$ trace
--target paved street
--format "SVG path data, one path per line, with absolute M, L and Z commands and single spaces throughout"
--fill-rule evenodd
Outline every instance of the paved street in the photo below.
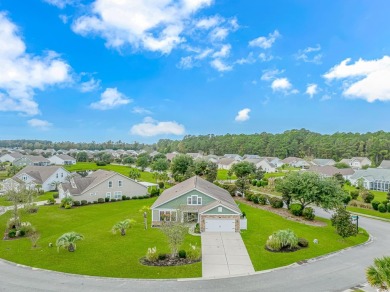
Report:
M 203 278 L 208 278 L 237 275 L 248 275 L 254 273 L 254 269 L 243 241 L 239 233 L 229 232 L 207 232 L 201 234 L 202 246 L 202 274 Z
M 359 221 L 362 227 L 366 228 L 373 236 L 373 243 L 350 249 L 323 259 L 302 265 L 291 266 L 270 272 L 260 273 L 251 276 L 233 277 L 223 279 L 201 280 L 154 280 L 116 279 L 88 277 L 37 270 L 17 266 L 0 260 L 0 290 L 5 291 L 130 291 L 150 291 L 162 289 L 172 291 L 273 291 L 298 291 L 302 292 L 325 291 L 343 291 L 365 282 L 365 270 L 368 265 L 372 264 L 373 258 L 383 256 L 388 252 L 390 244 L 390 227 L 389 223 L 361 217 Z

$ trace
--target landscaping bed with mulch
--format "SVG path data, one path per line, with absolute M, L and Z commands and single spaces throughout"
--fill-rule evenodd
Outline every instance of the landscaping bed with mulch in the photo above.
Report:
M 235 200 L 249 205 L 255 208 L 256 208 L 268 211 L 281 216 L 286 219 L 289 220 L 312 226 L 316 226 L 321 227 L 327 226 L 327 223 L 317 220 L 307 220 L 302 217 L 295 216 L 290 213 L 287 209 L 281 208 L 273 208 L 272 206 L 268 205 L 255 204 L 254 202 L 249 201 L 244 198 L 240 197 L 234 197 Z
M 185 258 L 178 258 L 180 257 L 173 258 L 168 256 L 164 259 L 160 259 L 156 261 L 149 261 L 144 257 L 140 259 L 140 263 L 143 265 L 150 266 L 162 266 L 160 267 L 167 266 L 178 266 L 187 265 L 199 262 L 202 260 L 200 259 L 196 260 L 192 260 Z

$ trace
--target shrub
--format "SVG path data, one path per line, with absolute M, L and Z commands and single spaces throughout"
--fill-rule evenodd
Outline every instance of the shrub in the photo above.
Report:
M 63 207 L 66 209 L 71 209 L 72 205 L 68 204 L 67 204 Z
M 31 204 L 25 205 L 24 210 L 29 213 L 37 213 L 39 209 L 39 205 L 38 207 L 35 203 L 33 204 Z
M 46 203 L 50 205 L 56 204 L 55 203 L 55 199 L 53 198 L 49 198 Z
M 251 182 L 253 186 L 256 186 L 257 184 L 257 180 L 255 179 L 253 179 L 252 182 Z
M 16 225 L 19 225 L 20 221 L 19 217 L 18 219 L 17 217 L 15 221 L 14 217 L 11 217 L 7 222 L 7 227 L 8 229 L 12 229 L 16 228 Z
M 372 206 L 374 210 L 378 210 L 378 205 L 379 207 L 380 202 L 376 200 L 373 200 L 371 203 Z
M 384 213 L 387 211 L 386 205 L 385 205 L 381 203 L 381 204 L 378 205 L 378 210 L 379 212 Z
M 350 191 L 350 195 L 354 201 L 355 200 L 357 199 L 359 195 L 359 191 L 355 190 L 351 190 L 353 191 Z
M 293 249 L 298 247 L 298 238 L 295 233 L 291 230 L 289 229 L 285 229 L 287 230 L 280 230 L 276 232 L 273 233 L 269 238 L 266 243 L 267 248 L 271 250 L 278 251 L 284 248 L 285 249 Z
M 53 193 L 53 198 L 55 199 L 59 198 L 59 193 Z
M 116 202 L 118 200 L 114 198 L 113 199 L 112 197 L 111 202 Z
M 186 251 L 185 250 L 181 250 L 178 252 L 179 258 L 186 258 Z
M 266 180 L 262 180 L 261 182 L 262 186 L 267 186 L 268 185 L 268 181 Z
M 104 198 L 105 202 L 109 202 L 110 200 L 110 198 L 109 197 L 105 197 L 105 200 Z
M 64 206 L 68 205 L 72 206 L 73 204 L 73 199 L 69 197 L 66 197 L 62 199 L 61 202 L 60 207 L 66 207 Z
M 128 196 L 127 195 L 126 200 L 130 200 L 131 198 L 132 197 Z
M 122 200 L 127 200 L 127 197 L 124 195 L 122 195 Z
M 299 204 L 291 204 L 290 207 L 290 211 L 293 215 L 298 216 L 302 216 L 302 206 Z
M 30 222 L 23 222 L 20 224 L 19 231 L 21 231 L 25 234 L 28 234 L 35 230 L 35 229 L 31 224 Z
M 105 199 L 103 198 L 98 198 L 98 203 L 104 203 L 105 201 Z
M 159 195 L 160 193 L 160 189 L 154 188 L 153 188 L 150 193 L 150 197 L 160 196 Z
M 283 206 L 283 200 L 279 198 L 273 197 L 272 196 L 269 200 L 270 204 L 273 208 L 282 208 Z
M 8 232 L 8 237 L 10 238 L 14 238 L 16 235 L 16 231 L 14 230 L 12 230 Z
M 88 201 L 86 200 L 81 200 L 81 205 L 87 205 L 88 203 Z
M 249 195 L 252 199 L 253 203 L 258 204 L 259 204 L 259 195 L 258 195 L 252 194 L 254 195 Z
M 357 207 L 358 205 L 356 201 L 352 201 L 350 204 L 350 206 Z
M 26 235 L 26 232 L 23 230 L 18 230 L 17 232 L 17 236 L 18 236 L 22 237 Z
M 99 202 L 97 201 L 93 201 L 93 204 L 97 204 Z
M 160 189 L 163 189 L 165 186 L 164 182 L 159 182 L 158 184 Z
M 373 201 L 375 197 L 373 193 L 372 195 L 372 193 L 368 191 L 364 191 L 361 195 L 362 198 L 365 203 L 371 203 L 371 201 Z
M 387 212 L 389 212 L 390 214 L 390 204 L 388 204 L 387 207 Z
M 263 186 L 262 185 L 262 182 L 261 181 L 257 181 L 257 182 L 256 186 L 259 187 Z
M 383 200 L 385 201 L 382 201 L 382 205 L 383 204 L 387 206 L 389 202 L 387 200 Z
M 201 249 L 196 245 L 194 245 L 190 244 L 189 248 L 186 255 L 189 260 L 194 261 L 199 260 L 201 256 Z
M 307 240 L 304 238 L 298 238 L 298 246 L 303 247 L 308 247 L 309 243 L 308 240 Z
M 303 210 L 302 214 L 304 218 L 311 221 L 312 220 L 314 220 L 315 216 L 315 211 L 314 209 L 310 207 L 307 207 Z
M 343 199 L 343 203 L 346 205 L 350 204 L 349 203 L 352 199 L 352 197 L 350 195 L 346 194 Z
M 199 223 L 196 223 L 194 230 L 194 233 L 200 234 L 200 227 Z
M 158 260 L 162 260 L 161 261 L 166 259 L 168 257 L 167 254 L 160 253 L 159 255 L 158 253 Z
M 80 201 L 74 201 L 73 204 L 75 206 L 80 206 L 81 205 Z
M 98 166 L 105 166 L 108 164 L 102 161 L 97 161 L 96 164 Z
M 264 205 L 266 205 L 268 200 L 268 197 L 266 195 L 260 194 L 258 198 L 259 204 Z
M 133 196 L 132 199 L 138 199 L 138 196 Z
M 159 255 L 158 255 L 156 247 L 152 247 L 154 248 L 148 248 L 147 252 L 145 257 L 148 261 L 153 262 L 157 261 L 159 257 Z

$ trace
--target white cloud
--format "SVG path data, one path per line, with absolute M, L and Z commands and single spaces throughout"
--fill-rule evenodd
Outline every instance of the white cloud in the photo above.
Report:
M 308 47 L 302 50 L 299 50 L 295 57 L 298 60 L 309 63 L 321 64 L 322 62 L 322 54 L 320 53 L 316 53 L 319 52 L 321 50 L 321 46 L 318 44 L 317 43 L 316 47 Z
M 292 84 L 290 82 L 287 78 L 279 78 L 277 79 L 276 79 L 272 82 L 271 87 L 274 91 L 287 91 L 291 89 L 292 88 Z
M 329 70 L 323 77 L 328 80 L 346 79 L 343 95 L 352 98 L 358 98 L 363 99 L 369 102 L 373 102 L 377 100 L 382 101 L 390 101 L 390 57 L 385 55 L 382 59 L 370 60 L 366 61 L 366 60 L 361 59 L 350 65 L 351 59 L 349 58 L 343 61 Z
M 230 44 L 226 44 L 221 47 L 220 51 L 215 52 L 212 56 L 214 57 L 212 58 L 225 58 L 229 56 L 230 54 L 231 46 Z
M 240 110 L 235 118 L 235 121 L 239 122 L 243 122 L 249 120 L 250 117 L 249 114 L 251 110 L 249 108 L 245 108 L 245 109 Z
M 83 82 L 81 84 L 80 91 L 84 93 L 87 92 L 91 92 L 99 89 L 101 81 L 100 80 L 96 80 L 93 78 L 92 77 L 89 81 Z
M 182 57 L 180 60 L 179 64 L 177 66 L 178 68 L 185 69 L 190 69 L 194 67 L 193 57 L 191 56 L 185 56 L 187 57 Z
M 36 119 L 31 119 L 26 122 L 30 125 L 29 126 L 40 129 L 41 130 L 47 130 L 52 127 L 52 123 L 49 122 L 44 120 Z
M 107 110 L 111 109 L 124 105 L 128 104 L 132 102 L 132 100 L 127 98 L 126 96 L 118 91 L 117 88 L 107 88 L 101 95 L 101 99 L 97 102 L 90 104 L 91 108 L 99 110 Z
M 211 66 L 216 69 L 216 70 L 220 72 L 230 71 L 234 68 L 232 66 L 225 64 L 222 60 L 218 59 L 214 59 L 214 60 L 210 62 Z
M 78 2 L 78 0 L 43 0 L 43 1 L 48 3 L 61 9 L 65 8 L 68 5 L 72 5 Z
M 134 107 L 132 111 L 133 113 L 140 114 L 147 114 L 149 115 L 153 113 L 151 111 L 141 107 Z
M 235 63 L 241 65 L 248 64 L 252 64 L 256 62 L 256 60 L 253 55 L 253 52 L 251 52 L 251 54 L 250 52 L 246 58 L 242 58 L 235 61 Z
M 209 29 L 217 26 L 224 22 L 224 19 L 218 16 L 211 16 L 213 17 L 205 18 L 204 18 L 200 20 L 196 23 L 196 27 L 201 29 L 205 29 L 207 30 Z
M 137 135 L 145 137 L 149 137 L 161 135 L 182 135 L 186 132 L 184 126 L 174 121 L 159 122 L 147 116 L 142 123 L 132 126 L 130 133 L 134 135 Z
M 306 92 L 310 97 L 311 98 L 316 94 L 318 93 L 318 85 L 316 84 L 308 84 L 307 87 Z
M 320 100 L 321 101 L 326 101 L 331 99 L 332 97 L 331 96 L 326 94 L 327 95 L 323 95 Z
M 195 25 L 191 19 L 196 13 L 212 4 L 212 0 L 143 0 L 122 1 L 114 0 L 96 0 L 90 5 L 90 13 L 84 15 L 75 20 L 72 27 L 75 32 L 82 35 L 98 35 L 105 39 L 108 47 L 119 49 L 123 47 L 130 46 L 135 49 L 142 49 L 169 54 L 177 45 L 186 41 L 184 34 L 188 31 Z
M 69 20 L 69 17 L 66 15 L 63 14 L 59 15 L 60 20 L 65 24 L 67 24 Z
M 259 58 L 262 62 L 266 62 L 271 61 L 274 57 L 272 55 L 268 55 L 263 52 L 261 53 L 260 53 L 258 57 L 259 57 Z
M 30 115 L 35 115 L 39 113 L 38 105 L 34 98 L 35 90 L 45 90 L 46 87 L 65 83 L 71 81 L 70 72 L 71 68 L 66 62 L 60 59 L 58 55 L 54 52 L 49 51 L 43 56 L 37 56 L 26 53 L 26 46 L 21 37 L 17 27 L 8 18 L 6 14 L 0 12 L 0 111 L 15 111 L 24 113 Z
M 220 41 L 225 40 L 229 33 L 229 29 L 227 28 L 221 27 L 217 27 L 211 32 L 210 33 L 210 37 L 212 41 L 216 41 L 216 40 Z
M 267 70 L 263 70 L 263 73 L 261 77 L 261 80 L 265 81 L 269 81 L 275 79 L 276 77 L 284 72 L 284 70 L 273 69 L 269 69 Z
M 281 36 L 277 29 L 274 32 L 269 34 L 268 37 L 262 36 L 259 37 L 250 41 L 249 44 L 249 46 L 254 47 L 259 47 L 264 49 L 268 49 L 272 47 L 273 44 L 276 40 L 278 38 Z

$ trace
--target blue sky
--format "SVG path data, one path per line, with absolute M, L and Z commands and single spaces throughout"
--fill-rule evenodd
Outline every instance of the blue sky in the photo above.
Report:
M 344 132 L 390 131 L 390 32 L 387 28 L 390 5 L 388 1 L 275 0 L 271 1 L 234 0 L 88 0 L 0 0 L 0 139 L 44 139 L 58 141 L 104 141 L 108 140 L 137 141 L 150 143 L 162 138 L 181 139 L 184 135 L 269 132 L 276 133 L 295 128 L 304 128 L 322 133 Z

